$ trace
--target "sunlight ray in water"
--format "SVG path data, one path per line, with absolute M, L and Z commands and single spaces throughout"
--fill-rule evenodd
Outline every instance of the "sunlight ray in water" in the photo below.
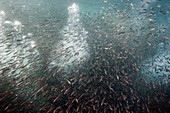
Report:
M 88 45 L 86 41 L 86 39 L 88 35 L 88 33 L 84 28 L 81 22 L 80 21 L 79 12 L 79 8 L 78 4 L 74 3 L 72 5 L 68 7 L 68 16 L 67 25 L 63 27 L 63 28 L 60 32 L 63 37 L 61 41 L 57 44 L 57 48 L 55 49 L 60 49 L 61 52 L 55 54 L 60 54 L 59 58 L 57 60 L 57 58 L 52 61 L 50 65 L 53 67 L 58 65 L 59 66 L 66 66 L 64 67 L 75 65 L 81 63 L 87 59 L 88 57 L 89 59 L 88 49 Z

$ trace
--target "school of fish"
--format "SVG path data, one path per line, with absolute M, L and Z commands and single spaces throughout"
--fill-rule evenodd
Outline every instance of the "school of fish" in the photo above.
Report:
M 139 0 L 133 4 L 133 0 L 122 0 L 118 3 L 113 3 L 106 0 L 103 0 L 103 4 L 107 4 L 107 7 L 103 6 L 99 12 L 87 11 L 89 12 L 81 12 L 79 4 L 75 2 L 69 5 L 66 11 L 68 15 L 64 15 L 59 12 L 60 16 L 56 18 L 52 16 L 43 18 L 33 25 L 29 26 L 32 21 L 28 19 L 27 24 L 21 21 L 9 19 L 8 14 L 0 9 L 0 113 L 170 113 L 170 36 L 169 32 L 170 28 L 170 2 L 164 5 L 165 0 Z M 22 6 L 22 10 L 29 11 L 26 6 Z M 36 5 L 41 7 L 41 4 Z M 18 10 L 13 8 L 13 11 Z

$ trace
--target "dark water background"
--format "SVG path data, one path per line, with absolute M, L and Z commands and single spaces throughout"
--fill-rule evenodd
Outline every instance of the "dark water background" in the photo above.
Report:
M 170 77 L 170 1 L 166 0 L 89 0 L 23 0 L 0 0 L 0 75 L 0 113 L 78 113 L 98 113 L 132 113 L 166 113 L 170 112 L 170 88 L 169 90 Z

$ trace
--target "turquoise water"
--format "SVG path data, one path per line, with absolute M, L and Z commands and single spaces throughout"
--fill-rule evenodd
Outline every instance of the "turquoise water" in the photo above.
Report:
M 88 1 L 82 0 L 5 0 L 1 0 L 0 3 L 0 113 L 78 113 L 98 113 L 124 113 L 128 112 L 141 113 L 159 113 L 169 112 L 170 104 L 170 95 L 169 91 L 170 75 L 170 36 L 169 32 L 170 28 L 170 2 L 166 0 L 92 0 Z

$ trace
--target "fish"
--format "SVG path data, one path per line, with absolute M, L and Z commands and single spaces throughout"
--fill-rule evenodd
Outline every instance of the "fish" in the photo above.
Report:
M 46 88 L 47 88 L 48 84 L 46 84 L 40 88 L 35 94 L 37 95 L 38 93 Z
M 72 88 L 70 87 L 65 90 L 64 95 L 68 93 L 68 91 Z
M 53 101 L 54 102 L 56 102 L 61 96 L 62 95 L 58 95 Z

